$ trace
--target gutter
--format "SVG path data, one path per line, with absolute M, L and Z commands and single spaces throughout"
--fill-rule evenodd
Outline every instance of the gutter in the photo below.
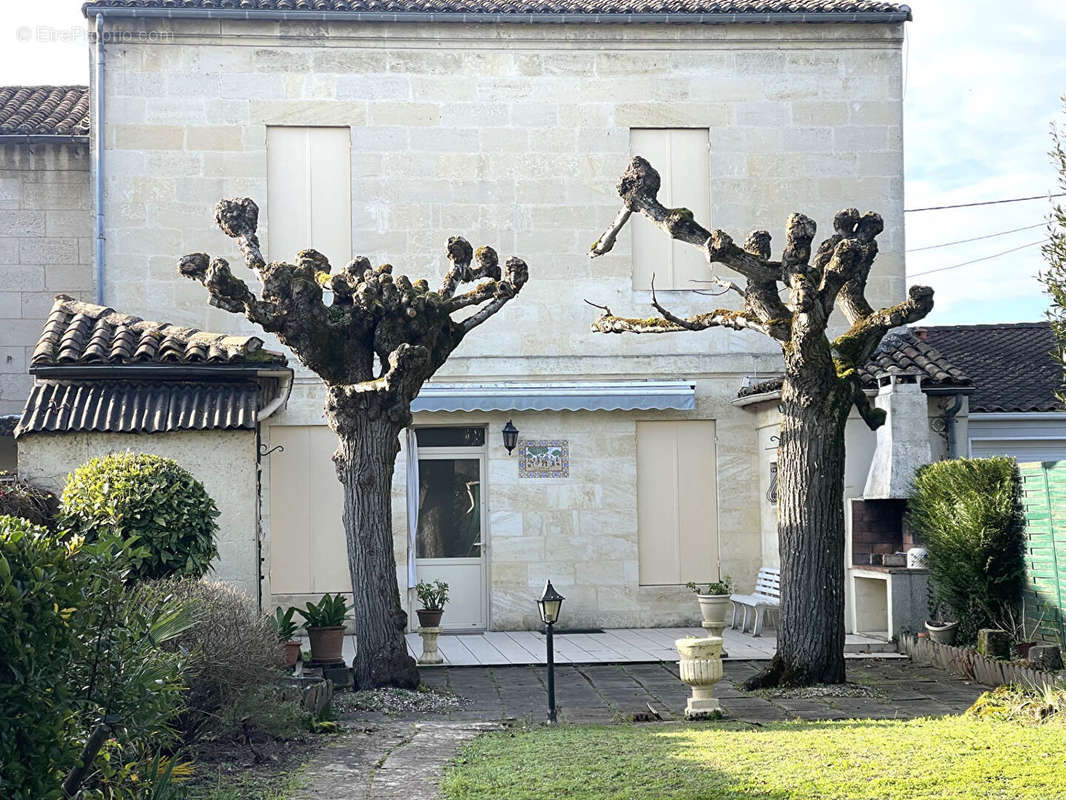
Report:
M 0 134 L 0 145 L 5 144 L 53 144 L 86 145 L 89 141 L 89 135 L 31 134 Z
M 955 398 L 953 404 L 945 410 L 943 417 L 947 439 L 948 459 L 954 459 L 958 457 L 958 452 L 956 428 L 956 416 L 962 407 L 964 393 L 960 392 L 955 394 Z
M 271 377 L 279 379 L 280 383 L 277 396 L 257 412 L 257 422 L 261 422 L 271 416 L 286 403 L 290 395 L 293 384 L 293 372 L 290 368 L 271 370 L 262 370 L 258 372 L 258 377 Z
M 289 374 L 291 383 L 291 370 L 281 365 L 269 367 L 243 365 L 237 366 L 198 364 L 176 362 L 171 365 L 145 364 L 52 365 L 30 366 L 29 373 L 42 380 L 78 378 L 128 380 L 159 378 L 182 381 L 197 378 L 212 378 L 223 381 L 238 378 L 280 377 L 282 372 Z
M 208 8 L 93 7 L 86 3 L 82 9 L 86 17 L 96 17 L 98 21 L 103 17 L 149 19 L 197 19 L 296 22 L 419 23 L 613 24 L 771 24 L 822 23 L 827 24 L 900 23 L 912 20 L 911 10 L 907 5 L 894 12 L 675 13 L 506 13 L 345 11 L 252 10 Z
M 97 15 L 95 21 L 95 81 L 92 97 L 91 131 L 94 142 L 91 170 L 93 179 L 95 213 L 94 226 L 95 247 L 94 252 L 94 272 L 95 300 L 97 304 L 104 305 L 105 288 L 104 283 L 104 218 L 103 214 L 104 182 L 104 161 L 103 157 L 104 135 L 104 15 Z

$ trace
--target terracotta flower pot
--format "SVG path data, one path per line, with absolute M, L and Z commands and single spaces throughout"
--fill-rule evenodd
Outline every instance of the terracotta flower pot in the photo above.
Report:
M 312 627 L 307 629 L 310 642 L 311 657 L 314 662 L 342 661 L 342 657 L 344 630 L 344 626 L 333 626 L 331 627 Z
M 286 666 L 291 667 L 295 666 L 301 655 L 301 642 L 293 640 L 287 642 L 283 645 L 284 649 L 284 657 Z
M 416 612 L 418 616 L 420 627 L 425 628 L 434 628 L 439 627 L 441 619 L 443 614 L 443 610 L 425 609 L 417 609 Z

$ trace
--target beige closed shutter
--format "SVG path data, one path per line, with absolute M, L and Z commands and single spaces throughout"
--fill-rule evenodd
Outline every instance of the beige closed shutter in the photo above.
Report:
M 637 423 L 637 446 L 639 581 L 640 585 L 671 585 L 707 581 L 718 577 L 718 546 L 715 427 L 714 421 L 642 421 Z
M 270 477 L 270 575 L 271 593 L 275 595 L 321 595 L 328 592 L 351 592 L 351 585 L 343 520 L 343 490 L 330 457 L 336 446 L 336 436 L 325 425 L 313 426 L 271 426 L 270 445 L 274 450 L 269 457 Z
M 709 130 L 705 128 L 681 129 L 644 129 L 630 130 L 631 155 L 644 157 L 660 174 L 662 184 L 657 198 L 668 208 L 684 207 L 693 212 L 695 220 L 705 226 L 710 224 Z M 656 289 L 699 289 L 702 285 L 693 280 L 706 280 L 710 273 L 705 259 L 700 250 L 688 244 L 676 242 L 642 215 L 636 214 L 631 219 L 633 254 L 633 289 L 648 290 L 654 273 Z
M 313 248 L 324 254 L 336 269 L 345 265 L 352 257 L 351 173 L 350 129 L 340 127 L 306 127 L 268 126 L 267 131 L 267 156 L 268 168 L 267 209 L 267 259 L 291 261 L 300 250 Z

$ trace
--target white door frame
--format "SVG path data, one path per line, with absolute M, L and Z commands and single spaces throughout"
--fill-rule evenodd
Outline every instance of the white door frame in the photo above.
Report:
M 489 552 L 487 460 L 485 447 L 420 447 L 418 447 L 418 460 L 477 460 L 479 465 L 480 483 L 480 510 L 481 554 L 479 559 L 459 559 L 452 558 L 430 559 L 415 558 L 416 573 L 420 565 L 432 566 L 436 563 L 453 565 L 473 562 L 479 560 L 481 569 L 481 616 L 483 624 L 481 627 L 459 628 L 452 630 L 473 632 L 491 629 L 491 621 L 489 616 L 491 605 L 488 601 L 489 591 Z M 447 611 L 442 621 L 442 626 L 448 633 Z M 412 625 L 411 630 L 417 630 L 413 613 L 409 618 Z M 448 427 L 455 426 L 427 425 L 415 427 L 429 428 Z M 464 425 L 463 427 L 483 427 L 479 425 Z M 419 487 L 412 487 L 416 492 Z

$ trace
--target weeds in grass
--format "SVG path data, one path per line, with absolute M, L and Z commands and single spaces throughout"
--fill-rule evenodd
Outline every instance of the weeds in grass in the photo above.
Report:
M 1066 686 L 1030 686 L 1010 685 L 1000 687 L 982 694 L 968 710 L 967 714 L 977 717 L 1032 723 L 1057 722 L 1066 724 Z

